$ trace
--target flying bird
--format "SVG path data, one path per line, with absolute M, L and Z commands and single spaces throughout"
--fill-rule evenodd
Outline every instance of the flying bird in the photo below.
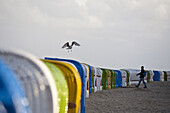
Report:
M 65 48 L 72 51 L 73 46 L 75 45 L 76 46 L 80 46 L 80 44 L 74 41 L 73 41 L 71 45 L 69 45 L 69 42 L 67 42 L 61 47 L 64 48 Z M 68 50 L 68 52 L 69 52 L 69 51 Z

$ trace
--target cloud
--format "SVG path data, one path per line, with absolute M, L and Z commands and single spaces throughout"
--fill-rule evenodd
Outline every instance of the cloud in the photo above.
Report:
M 3 20 L 12 21 L 10 20 L 19 21 L 27 22 L 38 23 L 46 23 L 47 20 L 46 19 L 47 15 L 40 10 L 38 6 L 33 6 L 25 0 L 3 0 L 5 1 L 1 0 L 3 1 L 1 5 L 1 9 L 0 14 L 4 17 Z
M 92 62 L 92 64 L 110 66 L 115 63 L 118 67 L 125 66 L 130 66 L 134 67 L 144 62 L 148 65 L 152 64 L 152 66 L 157 65 L 154 61 L 161 59 L 162 62 L 166 62 L 170 56 L 167 51 L 170 49 L 169 43 L 170 39 L 170 1 L 168 0 L 49 0 L 51 1 L 43 0 L 0 0 L 0 36 L 1 38 L 0 45 L 5 46 L 11 46 L 31 51 L 39 56 L 50 55 L 65 56 L 70 57 L 64 51 L 60 50 L 60 46 L 67 40 L 71 41 L 74 40 L 80 41 L 84 46 L 80 49 L 75 49 L 75 53 L 71 57 L 86 61 L 88 63 Z M 91 56 L 83 57 L 88 54 Z M 164 58 L 162 54 L 167 55 Z M 96 56 L 95 61 L 93 56 Z M 163 68 L 168 68 L 167 66 Z M 147 53 L 147 56 L 144 54 Z
M 170 12 L 168 12 L 170 9 L 167 4 L 160 4 L 159 7 L 156 8 L 155 14 L 157 18 L 158 19 L 162 20 L 166 20 L 170 19 L 169 17 L 170 13 Z
M 102 22 L 97 17 L 88 15 L 89 14 L 82 14 L 79 9 L 81 9 L 78 5 L 85 3 L 84 1 L 77 1 L 79 4 L 75 7 L 71 7 L 76 5 L 74 3 L 74 2 L 68 5 L 67 1 L 65 4 L 64 2 L 59 5 L 61 5 L 59 8 L 62 6 L 62 9 L 60 9 L 56 8 L 57 4 L 53 6 L 52 6 L 58 14 L 63 13 L 60 15 L 54 15 L 53 13 L 49 13 L 52 11 L 48 9 L 46 10 L 47 11 L 43 10 L 44 5 L 33 5 L 27 1 L 25 0 L 22 1 L 16 0 L 12 2 L 10 0 L 6 0 L 1 4 L 2 6 L 1 14 L 0 18 L 5 17 L 4 19 L 6 22 L 6 18 L 9 21 L 11 21 L 11 19 L 18 21 L 24 21 L 23 23 L 31 22 L 35 24 L 39 24 L 45 26 L 49 26 L 65 28 L 77 28 L 75 29 L 82 28 L 98 28 L 102 27 Z M 69 9 L 73 12 L 71 12 L 67 9 Z
M 76 3 L 81 6 L 86 7 L 86 4 L 87 0 L 75 0 Z

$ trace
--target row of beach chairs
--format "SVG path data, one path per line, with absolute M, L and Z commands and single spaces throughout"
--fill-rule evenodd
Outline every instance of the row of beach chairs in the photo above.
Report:
M 70 59 L 57 58 L 49 57 L 45 57 L 44 59 L 40 59 L 28 53 L 22 51 L 14 50 L 8 50 L 0 49 L 0 113 L 68 113 L 85 113 L 85 98 L 89 98 L 89 95 L 98 91 L 110 89 L 115 88 L 119 88 L 128 86 L 133 84 L 137 84 L 139 79 L 140 78 L 135 75 L 140 72 L 140 70 L 132 69 L 111 69 L 96 67 L 90 65 L 86 63 L 82 63 L 78 61 Z M 170 71 L 146 70 L 147 74 L 145 78 L 145 82 L 156 81 L 170 81 Z

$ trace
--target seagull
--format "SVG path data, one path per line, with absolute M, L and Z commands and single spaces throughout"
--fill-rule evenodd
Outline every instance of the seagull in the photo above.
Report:
M 71 45 L 69 45 L 69 42 L 67 42 L 61 47 L 64 48 L 65 48 L 72 51 L 72 49 L 73 45 L 78 46 L 80 46 L 80 44 L 74 41 L 73 41 Z M 69 51 L 68 50 L 68 52 L 69 52 Z

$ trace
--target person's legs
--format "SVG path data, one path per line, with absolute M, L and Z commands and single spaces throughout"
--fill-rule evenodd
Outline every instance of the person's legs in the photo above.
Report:
M 144 88 L 147 88 L 146 83 L 144 80 L 143 78 Z
M 138 85 L 135 87 L 139 87 L 140 84 L 142 80 L 142 78 L 140 78 Z

